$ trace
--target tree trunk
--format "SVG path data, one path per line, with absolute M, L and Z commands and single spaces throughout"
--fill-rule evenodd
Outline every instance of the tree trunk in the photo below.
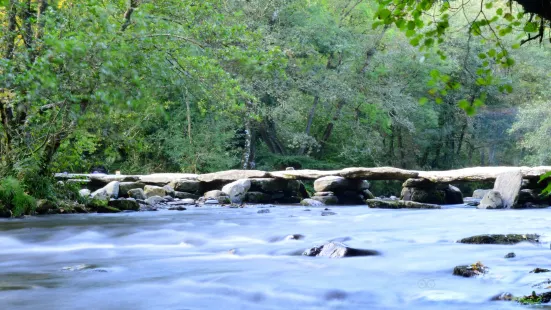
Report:
M 8 17 L 8 23 L 7 32 L 5 36 L 6 48 L 4 55 L 4 58 L 8 59 L 8 60 L 13 58 L 14 54 L 16 33 L 17 19 L 17 10 L 18 0 L 9 0 Z
M 243 159 L 243 166 L 242 164 L 243 170 L 254 169 L 255 165 L 254 160 L 255 155 L 254 134 L 251 120 L 249 111 L 252 109 L 252 102 L 248 101 L 246 104 L 247 108 L 247 113 L 245 117 L 246 118 L 245 123 L 245 143 Z
M 322 152 L 324 148 L 325 148 L 327 143 L 330 138 L 334 128 L 336 120 L 337 122 L 340 116 L 341 112 L 341 111 L 345 104 L 345 101 L 341 99 L 338 102 L 336 110 L 331 122 L 328 123 L 325 130 L 321 140 L 321 142 Z
M 133 13 L 138 6 L 139 4 L 139 0 L 129 0 L 129 6 L 127 10 L 124 15 L 124 21 L 122 26 L 121 27 L 121 31 L 123 32 L 130 26 L 131 22 L 131 17 Z
M 405 157 L 405 156 L 402 137 L 402 129 L 400 126 L 398 129 L 398 145 L 400 152 L 400 168 L 406 168 Z
M 189 99 L 184 96 L 184 100 L 186 105 L 187 126 L 187 131 L 190 144 L 194 143 L 193 142 L 192 137 L 192 132 L 191 115 Z M 187 94 L 187 91 L 186 92 Z
M 307 135 L 310 135 L 311 125 L 312 125 L 316 109 L 317 106 L 319 102 L 319 98 L 320 97 L 316 96 L 314 98 L 313 104 L 308 117 L 307 124 L 305 131 L 306 136 Z M 306 145 L 302 145 L 298 153 L 298 155 L 303 155 L 306 149 Z

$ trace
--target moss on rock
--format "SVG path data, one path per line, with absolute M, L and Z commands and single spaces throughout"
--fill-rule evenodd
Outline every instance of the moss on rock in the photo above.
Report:
M 516 244 L 521 242 L 525 242 L 538 243 L 540 235 L 534 234 L 488 234 L 486 235 L 480 235 L 464 238 L 458 241 L 459 243 L 474 244 L 498 244 L 509 245 Z

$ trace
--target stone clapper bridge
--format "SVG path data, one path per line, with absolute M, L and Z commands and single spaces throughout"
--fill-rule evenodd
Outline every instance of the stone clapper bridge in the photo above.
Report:
M 546 184 L 539 184 L 540 177 L 551 170 L 551 166 L 529 167 L 503 167 L 476 167 L 443 171 L 415 171 L 390 167 L 352 168 L 326 171 L 318 170 L 296 170 L 289 168 L 284 171 L 269 172 L 256 170 L 231 170 L 205 174 L 167 173 L 140 175 L 80 174 L 59 173 L 55 175 L 58 180 L 83 184 L 85 195 L 96 196 L 100 193 L 112 199 L 122 199 L 129 197 L 145 200 L 152 197 L 195 200 L 200 203 L 301 203 L 305 205 L 366 204 L 373 208 L 416 208 L 427 209 L 438 208 L 443 204 L 459 204 L 464 202 L 461 191 L 452 185 L 467 182 L 495 182 L 493 190 L 475 193 L 476 198 L 482 199 L 479 208 L 511 208 L 544 207 L 550 206 L 548 199 L 539 195 Z M 393 180 L 404 181 L 400 200 L 375 199 L 369 190 L 368 180 Z M 309 197 L 301 180 L 314 180 L 314 188 L 316 192 L 313 197 Z

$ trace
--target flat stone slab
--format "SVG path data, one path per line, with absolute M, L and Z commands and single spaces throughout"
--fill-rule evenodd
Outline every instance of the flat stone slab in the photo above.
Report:
M 231 182 L 236 181 L 241 179 L 258 178 L 269 178 L 269 173 L 264 171 L 254 170 L 227 170 L 229 171 L 224 171 L 206 174 L 202 174 L 197 177 L 197 180 L 203 182 Z
M 474 167 L 454 170 L 440 171 L 418 171 L 418 177 L 427 179 L 433 182 L 440 183 L 467 182 L 479 181 L 486 182 L 495 181 L 500 174 L 514 170 L 519 170 L 524 179 L 539 179 L 540 176 L 551 170 L 551 166 L 529 167 L 510 167 L 504 166 L 502 167 Z
M 371 208 L 394 209 L 441 209 L 441 206 L 433 204 L 420 203 L 412 201 L 396 200 L 367 199 L 366 201 L 367 205 Z
M 157 174 L 146 175 L 140 176 L 139 181 L 144 183 L 155 184 L 161 184 L 165 185 L 171 182 L 175 182 L 181 180 L 197 180 L 198 176 L 197 174 L 175 173 L 159 173 Z

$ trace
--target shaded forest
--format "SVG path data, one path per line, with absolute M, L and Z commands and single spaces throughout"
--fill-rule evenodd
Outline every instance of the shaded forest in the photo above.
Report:
M 446 169 L 482 165 L 549 165 L 548 139 L 550 62 L 550 49 L 540 42 L 548 29 L 545 20 L 508 1 L 438 3 L 430 1 L 415 2 L 425 10 L 419 14 L 412 5 L 399 2 L 346 0 L 318 1 L 295 0 L 163 1 L 79 1 L 13 0 L 0 2 L 0 86 L 2 174 L 31 179 L 55 172 L 87 172 L 99 166 L 125 173 L 177 172 L 208 172 L 233 168 L 278 170 L 286 167 L 327 169 L 351 166 L 391 166 L 412 169 Z

